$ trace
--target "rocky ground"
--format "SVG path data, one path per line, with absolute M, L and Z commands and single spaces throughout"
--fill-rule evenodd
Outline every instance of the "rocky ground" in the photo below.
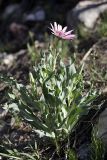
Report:
M 77 65 L 83 60 L 85 61 L 84 74 L 84 78 L 86 85 L 86 90 L 90 85 L 90 81 L 94 83 L 94 87 L 101 91 L 101 96 L 95 104 L 98 105 L 102 105 L 101 109 L 97 115 L 94 109 L 87 117 L 83 117 L 80 122 L 79 126 L 77 127 L 76 140 L 77 138 L 76 145 L 77 151 L 80 160 L 88 160 L 90 151 L 89 149 L 89 145 L 91 137 L 92 126 L 90 124 L 96 122 L 100 116 L 100 125 L 104 124 L 103 114 L 107 105 L 107 46 L 107 30 L 106 32 L 107 26 L 105 19 L 105 11 L 107 8 L 107 1 L 78 1 L 68 0 L 67 2 L 58 0 L 58 2 L 54 0 L 48 1 L 49 0 L 37 2 L 33 0 L 29 1 L 30 0 L 10 1 L 9 0 L 5 2 L 2 0 L 0 2 L 0 24 L 0 73 L 3 73 L 5 75 L 12 76 L 24 84 L 27 84 L 29 71 L 32 69 L 32 64 L 31 55 L 28 54 L 27 43 L 33 46 L 33 42 L 36 40 L 36 45 L 35 51 L 39 48 L 43 48 L 47 43 L 48 39 L 45 38 L 50 35 L 48 28 L 50 22 L 56 21 L 64 25 L 67 24 L 71 29 L 71 25 L 74 29 L 74 32 L 77 33 L 77 37 L 73 43 L 68 46 L 69 50 L 67 56 L 72 52 L 76 52 L 77 60 Z M 3 83 L 0 83 L 0 143 L 0 152 L 5 150 L 5 147 L 13 149 L 23 150 L 23 147 L 26 151 L 30 149 L 27 148 L 28 144 L 34 146 L 34 140 L 38 138 L 36 134 L 32 132 L 32 128 L 24 121 L 22 121 L 10 113 L 3 109 L 5 103 L 8 101 L 7 96 L 8 86 Z M 107 136 L 106 131 L 107 131 L 106 126 L 104 130 L 101 128 L 101 135 L 104 142 Z M 90 15 L 89 22 L 87 19 L 87 15 Z M 73 139 L 76 135 L 72 135 Z M 43 152 L 44 156 L 47 153 Z M 86 125 L 87 120 L 89 122 Z M 81 127 L 81 133 L 79 131 Z M 102 28 L 102 23 L 104 24 Z

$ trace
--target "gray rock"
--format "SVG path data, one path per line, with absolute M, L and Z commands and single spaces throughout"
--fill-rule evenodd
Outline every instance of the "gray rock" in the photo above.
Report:
M 107 145 L 107 108 L 100 114 L 98 122 L 98 137 L 101 138 L 105 145 L 106 147 Z
M 5 57 L 2 61 L 4 65 L 5 64 L 7 66 L 11 66 L 13 63 L 15 59 L 14 55 L 10 54 L 6 56 Z
M 36 7 L 32 12 L 24 17 L 24 21 L 27 22 L 31 22 L 44 21 L 45 19 L 45 13 L 44 9 L 40 7 Z
M 78 156 L 79 160 L 89 160 L 90 158 L 90 145 L 87 143 L 83 144 L 82 144 L 77 151 Z
M 2 119 L 6 116 L 7 112 L 7 111 L 0 107 L 0 121 Z
M 98 1 L 94 1 L 86 0 L 88 1 L 83 1 L 79 2 L 75 8 L 68 13 L 67 18 L 67 22 L 69 26 L 77 24 L 76 25 L 78 24 L 76 23 L 82 22 L 87 28 L 91 28 L 92 29 L 96 23 L 98 18 L 100 17 L 100 14 L 107 10 L 107 0 L 105 1 L 106 0 L 100 1 L 102 0 Z
M 10 4 L 12 5 L 8 5 L 5 10 L 2 16 L 3 19 L 6 19 L 13 14 L 15 14 L 13 13 L 19 10 L 19 5 L 17 4 Z

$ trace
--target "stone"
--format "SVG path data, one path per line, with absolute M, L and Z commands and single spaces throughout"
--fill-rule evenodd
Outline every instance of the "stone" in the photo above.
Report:
M 102 0 L 104 1 L 99 0 L 101 1 L 95 1 L 85 0 L 87 1 L 82 1 L 78 3 L 74 9 L 70 11 L 69 12 L 67 16 L 67 20 L 68 26 L 76 25 L 80 22 L 84 24 L 85 26 L 86 27 L 90 29 L 92 29 L 95 25 L 100 16 L 100 14 L 106 11 L 107 9 L 107 1 Z
M 3 63 L 8 66 L 11 66 L 13 64 L 15 57 L 14 59 L 14 55 L 10 54 L 4 57 L 6 58 L 3 59 Z
M 87 143 L 83 144 L 82 144 L 77 151 L 77 153 L 79 160 L 89 160 L 90 158 L 90 145 Z
M 8 112 L 1 107 L 0 108 L 0 120 L 4 118 L 6 115 L 7 113 Z
M 24 21 L 27 22 L 31 22 L 44 21 L 45 19 L 45 12 L 43 8 L 38 6 L 38 7 L 35 8 L 32 12 L 25 16 Z
M 17 11 L 19 10 L 20 6 L 17 4 L 10 4 L 12 5 L 8 5 L 5 10 L 2 16 L 3 19 L 7 19 L 8 18 Z
M 107 145 L 107 108 L 105 109 L 104 110 L 104 111 L 100 114 L 98 122 L 98 126 L 97 124 L 98 128 L 98 137 L 101 138 L 105 145 L 106 147 Z

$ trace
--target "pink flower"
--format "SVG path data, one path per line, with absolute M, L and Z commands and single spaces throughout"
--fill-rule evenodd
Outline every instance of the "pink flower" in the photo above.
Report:
M 52 31 L 52 35 L 53 34 L 56 36 L 66 40 L 71 40 L 76 36 L 73 34 L 72 33 L 73 30 L 67 31 L 66 32 L 67 28 L 67 27 L 62 28 L 62 26 L 58 24 L 55 22 L 54 21 L 54 25 L 50 24 L 51 26 L 50 30 Z

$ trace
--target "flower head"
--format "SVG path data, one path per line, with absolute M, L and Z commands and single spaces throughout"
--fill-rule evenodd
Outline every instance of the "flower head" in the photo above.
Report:
M 72 33 L 73 30 L 67 31 L 66 32 L 67 28 L 67 27 L 62 28 L 62 26 L 58 24 L 55 22 L 54 21 L 54 25 L 50 24 L 51 26 L 50 30 L 52 31 L 52 35 L 53 34 L 56 36 L 66 40 L 71 40 L 76 36 L 73 34 Z

